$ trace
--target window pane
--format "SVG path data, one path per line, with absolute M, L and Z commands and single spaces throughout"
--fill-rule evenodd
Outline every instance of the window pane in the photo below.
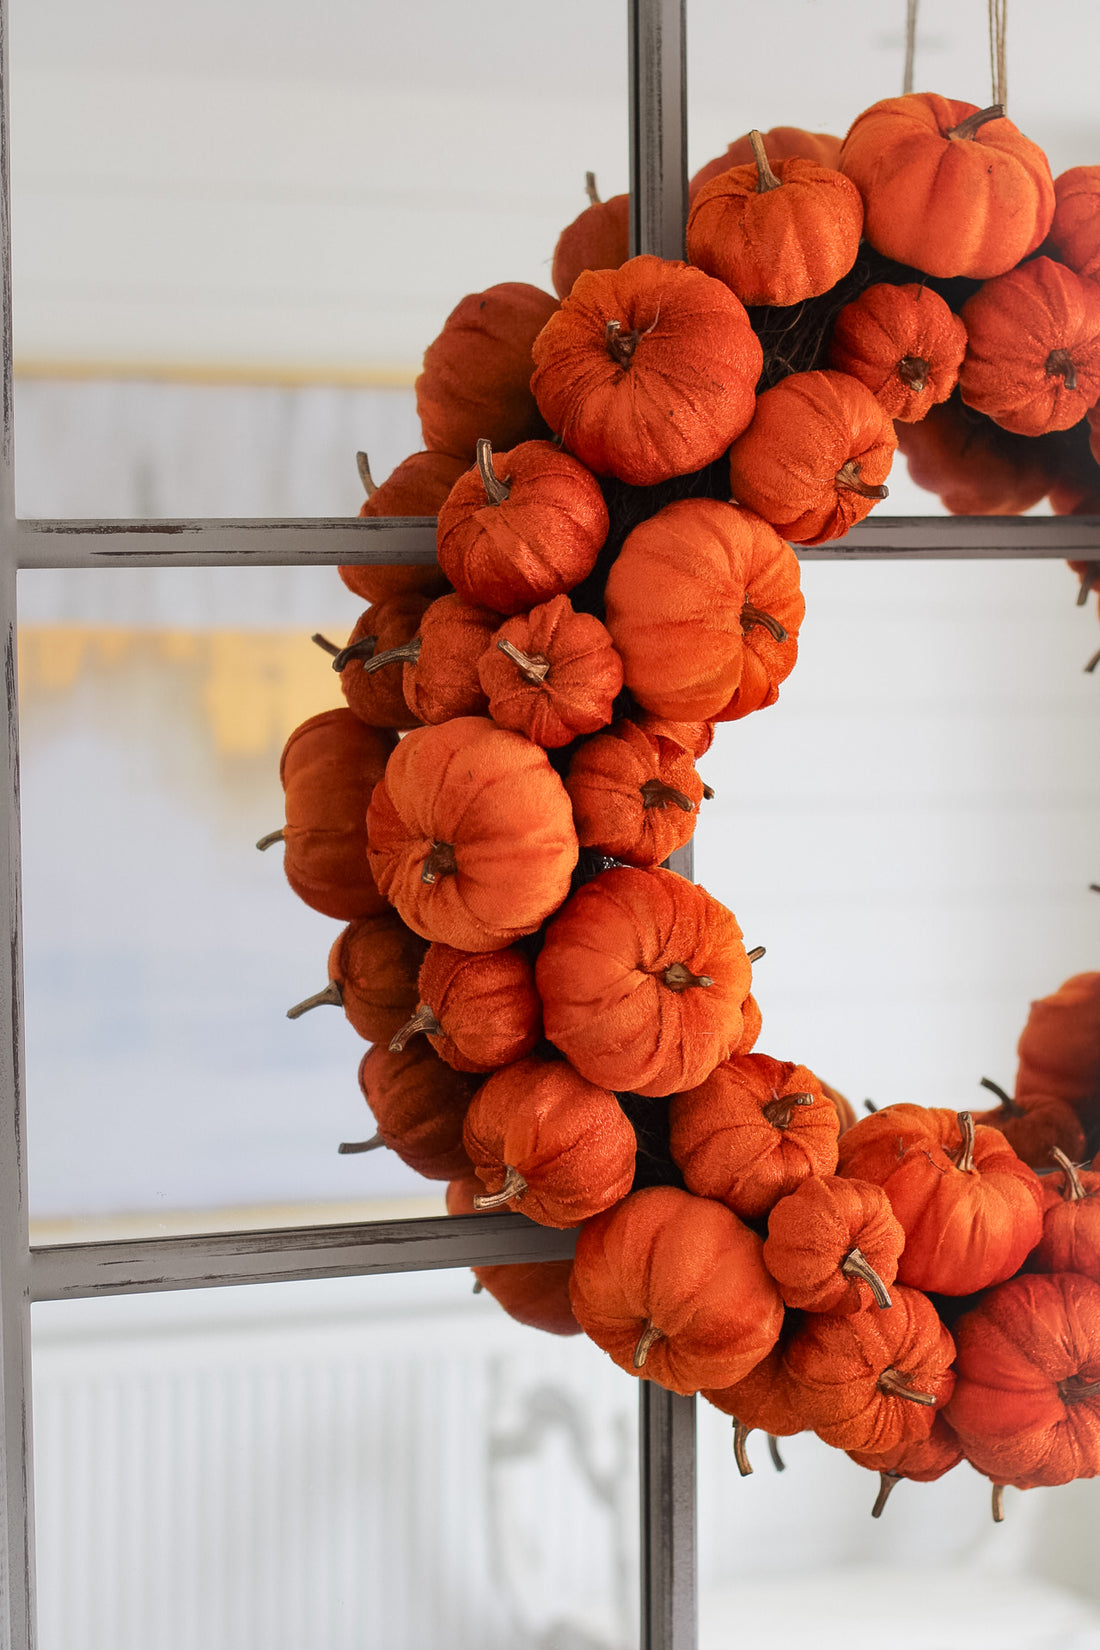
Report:
M 276 1 L 263 7 L 209 0 L 174 9 L 125 0 L 13 0 L 11 53 L 16 356 L 27 374 L 224 380 L 389 387 L 411 385 L 425 348 L 462 295 L 511 280 L 548 288 L 556 236 L 585 207 L 585 171 L 594 170 L 605 197 L 627 187 L 626 29 L 621 0 L 564 0 L 553 20 L 504 0 L 489 0 L 473 15 L 439 0 L 394 7 L 358 0 Z M 156 483 L 152 511 L 202 512 L 211 485 L 185 456 L 192 434 Z M 95 514 L 96 477 L 89 474 L 72 514 Z M 401 452 L 375 464 L 377 480 L 419 443 L 414 429 Z M 298 442 L 292 465 L 307 486 L 311 457 Z M 284 443 L 271 431 L 267 469 L 274 468 Z M 349 509 L 336 493 L 320 513 Z
M 463 1271 L 47 1305 L 34 1308 L 36 1514 L 42 1650 L 359 1650 L 419 1650 L 446 1642 L 457 1650 L 626 1650 L 637 1640 L 637 1387 L 584 1338 L 547 1335 L 513 1322 Z

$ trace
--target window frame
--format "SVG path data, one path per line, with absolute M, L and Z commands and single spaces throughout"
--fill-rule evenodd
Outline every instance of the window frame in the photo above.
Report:
M 17 519 L 15 513 L 9 157 L 8 0 L 0 0 L 0 402 L 0 591 L 7 709 L 2 736 L 7 792 L 0 822 L 0 925 L 10 936 L 0 958 L 0 1381 L 0 1650 L 35 1650 L 30 1306 L 37 1301 L 564 1258 L 572 1253 L 577 1234 L 538 1227 L 519 1215 L 410 1220 L 30 1248 L 28 1230 L 23 1032 L 16 647 L 17 571 L 30 568 L 435 563 L 434 520 L 263 519 L 142 521 Z M 686 0 L 627 0 L 630 108 L 631 242 L 633 251 L 682 258 L 687 201 Z M 695 1402 L 639 1382 L 641 1609 L 641 1650 L 691 1650 L 696 1643 Z M 875 516 L 836 541 L 799 551 L 800 560 L 1083 558 L 1098 554 L 1100 518 L 907 518 Z M 690 847 L 671 862 L 681 874 L 691 876 Z

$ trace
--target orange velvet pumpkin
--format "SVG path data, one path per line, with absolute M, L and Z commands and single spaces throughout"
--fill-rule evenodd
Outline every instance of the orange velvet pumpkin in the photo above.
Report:
M 500 624 L 500 615 L 467 603 L 453 592 L 432 602 L 422 615 L 417 631 L 407 642 L 386 652 L 374 652 L 361 668 L 369 674 L 392 667 L 399 674 L 402 694 L 409 712 L 417 723 L 440 723 L 459 716 L 484 715 L 488 706 L 478 678 L 477 661 Z
M 1088 1129 L 1100 1118 L 1100 972 L 1087 972 L 1070 977 L 1051 995 L 1033 1002 L 1018 1044 L 1019 1061 L 1014 1092 L 1018 1101 L 1035 1094 L 1061 1097 L 1073 1106 Z
M 634 1131 L 612 1092 L 589 1082 L 564 1061 L 547 1061 L 531 1057 L 496 1072 L 478 1089 L 464 1123 L 464 1147 L 486 1190 L 474 1203 L 479 1208 L 507 1206 L 541 1224 L 559 1228 L 573 1227 L 619 1202 L 629 1193 L 634 1176 L 636 1143 Z
M 1054 185 L 1044 151 L 1021 134 L 999 107 L 985 109 L 930 93 L 913 93 L 880 101 L 858 116 L 843 142 L 840 167 L 858 186 L 865 205 L 865 237 L 878 252 L 935 276 L 987 279 L 1004 273 L 1034 252 L 1047 234 L 1054 213 Z
M 556 1261 L 485 1265 L 472 1268 L 476 1281 L 475 1288 L 487 1291 L 509 1315 L 524 1325 L 559 1335 L 574 1335 L 582 1333 L 569 1300 L 569 1282 L 573 1260 Z M 476 1175 L 468 1174 L 452 1181 L 446 1189 L 447 1214 L 458 1216 L 475 1214 L 474 1198 L 484 1190 Z
M 864 1311 L 844 1318 L 809 1314 L 784 1349 L 784 1359 L 808 1425 L 830 1446 L 879 1455 L 929 1436 L 936 1411 L 946 1405 L 954 1388 L 954 1342 L 925 1294 L 897 1285 L 892 1292 L 893 1303 L 889 1311 Z
M 541 1033 L 541 1006 L 534 982 L 533 966 L 523 952 L 512 946 L 488 953 L 469 953 L 438 942 L 428 947 L 418 974 L 416 1013 L 391 1036 L 390 1049 L 401 1050 L 416 1033 L 425 1033 L 434 1049 L 449 1065 L 461 1071 L 487 1072 L 521 1059 L 532 1051 Z
M 857 379 L 870 390 L 891 418 L 910 423 L 922 419 L 934 404 L 944 402 L 955 387 L 966 350 L 966 326 L 939 294 L 923 284 L 894 285 L 876 282 L 842 308 L 836 320 L 828 352 L 828 366 Z
M 745 1219 L 758 1219 L 810 1176 L 832 1175 L 837 1163 L 838 1117 L 809 1068 L 762 1054 L 749 1054 L 725 1060 L 702 1082 L 675 1094 L 670 1104 L 670 1140 L 672 1153 L 690 1191 L 722 1201 Z
M 743 1034 L 742 1007 L 751 985 L 751 968 L 735 917 L 701 888 L 666 870 L 623 867 L 604 872 L 577 890 L 549 924 L 535 970 L 547 1036 L 585 1077 L 611 1090 L 662 1097 L 702 1081 Z
M 895 429 L 899 447 L 907 462 L 910 477 L 917 485 L 938 496 L 948 513 L 968 515 L 1012 515 L 1026 512 L 1043 497 L 1051 484 L 1051 475 L 1031 440 L 1005 432 L 953 399 L 933 408 L 920 423 L 897 422 Z
M 760 132 L 751 132 L 754 163 L 735 167 L 712 178 L 695 195 L 687 221 L 686 245 L 689 262 L 724 282 L 747 305 L 791 306 L 830 290 L 854 266 L 859 247 L 864 210 L 857 188 L 843 173 L 802 158 L 779 159 L 769 156 Z
M 311 1008 L 327 1003 L 342 1007 L 350 1024 L 363 1039 L 372 1042 L 387 1041 L 399 1030 L 417 1002 L 417 976 L 427 947 L 392 911 L 354 921 L 338 935 L 331 948 L 328 960 L 329 987 L 289 1009 L 287 1017 L 295 1019 Z
M 560 595 L 504 622 L 479 660 L 478 673 L 493 721 L 524 735 L 543 748 L 558 748 L 611 723 L 614 703 L 623 686 L 623 665 L 604 625 L 590 613 L 575 612 L 567 596 Z
M 416 933 L 470 951 L 494 951 L 537 929 L 566 896 L 579 851 L 567 792 L 541 748 L 483 718 L 464 717 L 408 733 L 393 753 L 368 809 L 369 861 L 378 886 Z
M 337 651 L 333 659 L 333 668 L 339 671 L 341 688 L 351 710 L 363 721 L 372 726 L 402 730 L 416 725 L 416 720 L 405 701 L 400 670 L 371 669 L 375 657 L 406 647 L 416 633 L 429 603 L 427 596 L 412 591 L 390 597 L 366 610 L 357 621 L 344 648 Z
M 783 1357 L 783 1346 L 788 1324 L 794 1320 L 787 1316 L 780 1339 L 764 1359 L 740 1380 L 725 1388 L 704 1390 L 702 1396 L 715 1407 L 734 1420 L 734 1455 L 741 1476 L 751 1475 L 752 1469 L 745 1446 L 750 1432 L 758 1429 L 767 1432 L 771 1438 L 792 1436 L 805 1429 L 806 1423 L 798 1404 L 798 1391 L 787 1370 Z
M 516 614 L 575 587 L 591 570 L 608 532 L 608 512 L 598 483 L 581 462 L 547 442 L 528 442 L 508 452 L 494 454 L 487 443 L 479 443 L 477 467 L 458 481 L 438 516 L 437 543 L 440 565 L 465 599 L 504 614 Z
M 1050 1167 L 1052 1149 L 1056 1147 L 1074 1161 L 1079 1161 L 1085 1153 L 1085 1134 L 1077 1115 L 1067 1102 L 1054 1097 L 1033 1095 L 1019 1102 L 984 1078 L 983 1085 L 999 1095 L 1002 1103 L 996 1108 L 974 1114 L 974 1122 L 997 1128 L 1024 1162 L 1037 1169 Z
M 285 793 L 286 827 L 259 840 L 262 849 L 281 839 L 285 842 L 284 870 L 290 886 L 304 902 L 325 915 L 344 921 L 383 912 L 387 903 L 376 886 L 368 864 L 366 814 L 371 793 L 382 776 L 393 745 L 393 735 L 366 725 L 347 708 L 336 708 L 311 717 L 291 733 L 280 759 L 280 777 Z
M 1049 244 L 1060 260 L 1079 275 L 1093 281 L 1100 279 L 1100 165 L 1085 165 L 1069 169 L 1054 179 L 1055 209 L 1049 236 Z
M 387 1146 L 413 1170 L 429 1179 L 448 1180 L 471 1170 L 462 1142 L 463 1122 L 478 1080 L 447 1065 L 423 1042 L 397 1054 L 380 1042 L 367 1050 L 359 1066 L 359 1085 L 376 1121 L 377 1140 L 340 1148 L 344 1151 L 363 1151 L 376 1144 Z
M 967 347 L 958 382 L 963 401 L 1012 432 L 1031 437 L 1076 425 L 1100 396 L 1100 287 L 1047 257 L 1039 257 L 983 285 L 963 306 L 962 318 L 967 330 Z
M 758 396 L 754 421 L 730 448 L 730 476 L 734 497 L 773 525 L 782 536 L 803 544 L 819 544 L 842 535 L 888 493 L 884 485 L 897 444 L 891 420 L 869 389 L 846 374 L 828 370 L 792 374 Z
M 671 719 L 733 720 L 776 702 L 780 684 L 796 664 L 798 632 L 804 611 L 797 557 L 780 536 L 759 514 L 714 500 L 694 498 L 670 503 L 629 533 L 606 585 L 606 623 L 623 661 L 626 684 L 637 701 L 649 711 Z
M 360 472 L 368 493 L 358 515 L 365 518 L 434 517 L 466 465 L 464 460 L 445 453 L 426 451 L 415 453 L 398 465 L 385 482 L 376 487 L 370 475 L 365 456 L 360 454 Z M 408 565 L 348 564 L 337 568 L 342 580 L 353 593 L 372 603 L 409 591 L 432 595 L 446 591 L 447 582 L 437 565 Z
M 1100 1473 L 1100 1283 L 1074 1273 L 1018 1276 L 989 1291 L 974 1309 L 955 1323 L 958 1381 L 946 1414 L 972 1464 L 996 1483 L 1026 1488 L 1059 1484 Z
M 931 1108 L 909 1103 L 899 1103 L 875 1109 L 844 1132 L 838 1142 L 839 1174 L 881 1184 L 908 1148 L 916 1144 L 936 1142 L 946 1119 L 954 1119 L 955 1113 L 945 1112 L 939 1121 Z
M 631 259 L 616 271 L 586 271 L 535 342 L 532 386 L 542 414 L 564 442 L 591 470 L 642 487 L 697 470 L 717 459 L 752 418 L 755 386 L 762 364 L 762 348 L 738 299 L 720 282 L 685 264 L 646 255 Z
M 918 1482 L 929 1482 L 937 1480 L 964 1460 L 962 1445 L 941 1411 L 937 1411 L 934 1417 L 932 1429 L 926 1438 L 906 1442 L 883 1454 L 873 1454 L 854 1450 L 847 1452 L 857 1464 L 880 1474 L 879 1492 L 872 1509 L 872 1517 L 879 1518 L 884 1510 L 889 1495 L 898 1482 L 906 1479 Z
M 558 307 L 555 297 L 527 283 L 508 282 L 465 296 L 448 317 L 441 334 L 426 350 L 422 372 L 415 384 L 416 402 L 426 448 L 452 454 L 472 464 L 479 438 L 488 438 L 494 446 L 506 449 L 546 434 L 530 388 L 533 341 Z
M 580 274 L 589 269 L 612 269 L 620 267 L 629 257 L 629 196 L 622 193 L 602 202 L 597 192 L 595 176 L 590 171 L 586 176 L 586 187 L 590 204 L 561 234 L 555 248 L 552 265 L 552 284 L 560 299 L 568 295 Z
M 737 1382 L 765 1357 L 778 1338 L 784 1312 L 776 1287 L 763 1266 L 760 1239 L 725 1207 L 671 1187 L 657 1186 L 634 1192 L 616 1207 L 586 1223 L 578 1239 L 570 1290 L 574 1311 L 585 1332 L 622 1368 L 682 1394 Z
M 704 787 L 687 750 L 670 738 L 645 732 L 636 722 L 623 718 L 605 732 L 584 741 L 574 753 L 565 780 L 580 844 L 626 864 L 642 867 L 659 865 L 692 838 Z
M 820 167 L 839 168 L 841 140 L 831 134 L 809 132 L 800 128 L 777 126 L 762 134 L 767 153 L 773 162 L 795 157 L 815 162 Z M 689 200 L 693 202 L 700 189 L 714 177 L 734 166 L 741 166 L 754 160 L 750 133 L 729 143 L 726 152 L 707 163 L 694 174 L 689 183 Z
M 888 1286 L 893 1282 L 906 1237 L 883 1190 L 871 1183 L 832 1175 L 813 1175 L 776 1203 L 769 1213 L 764 1262 L 777 1282 L 786 1305 L 812 1312 L 846 1316 L 866 1308 L 872 1302 L 881 1309 L 891 1305 Z
M 1042 1237 L 1028 1259 L 1028 1270 L 1051 1273 L 1076 1272 L 1100 1282 L 1100 1172 L 1078 1169 L 1071 1159 L 1056 1148 L 1052 1158 L 1060 1165 L 1055 1172 L 1042 1177 L 1044 1203 Z

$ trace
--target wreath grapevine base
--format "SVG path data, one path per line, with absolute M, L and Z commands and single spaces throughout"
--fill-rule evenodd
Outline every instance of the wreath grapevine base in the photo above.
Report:
M 733 912 L 662 865 L 690 837 L 710 791 L 695 769 L 721 724 L 770 706 L 795 663 L 803 603 L 792 545 L 836 538 L 881 500 L 896 447 L 949 508 L 989 514 L 1024 509 L 1048 492 L 1062 511 L 1100 508 L 1100 166 L 1058 178 L 1002 112 L 912 93 L 873 106 L 840 141 L 791 129 L 749 134 L 692 180 L 686 262 L 627 256 L 625 196 L 592 204 L 563 234 L 552 265 L 557 298 L 516 282 L 464 298 L 428 351 L 416 391 L 426 445 L 376 488 L 361 454 L 367 515 L 438 515 L 438 568 L 342 567 L 345 584 L 371 604 L 333 659 L 348 702 L 292 733 L 282 760 L 286 821 L 286 876 L 307 904 L 348 924 L 331 949 L 328 986 L 289 1012 L 335 1003 L 368 1041 L 359 1077 L 378 1132 L 346 1153 L 384 1147 L 447 1188 L 449 1213 L 506 1208 L 579 1233 L 574 1262 L 476 1268 L 477 1281 L 519 1320 L 558 1334 L 588 1333 L 628 1374 L 706 1398 L 733 1418 L 739 1469 L 752 1428 L 774 1439 L 808 1429 L 879 1475 L 876 1517 L 898 1479 L 933 1480 L 966 1458 L 1002 1492 L 1100 1473 L 1100 1162 L 1080 1168 L 1100 1143 L 1100 973 L 1078 976 L 1031 1009 L 1014 1094 L 983 1114 L 897 1104 L 863 1117 L 807 1067 L 760 1052 L 753 964 Z M 1077 566 L 1085 599 L 1098 564 Z

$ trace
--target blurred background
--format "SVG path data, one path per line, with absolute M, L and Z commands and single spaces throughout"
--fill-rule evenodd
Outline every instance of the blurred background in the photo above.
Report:
M 354 453 L 366 449 L 377 480 L 420 444 L 411 388 L 422 352 L 462 294 L 507 279 L 547 286 L 556 235 L 583 207 L 586 169 L 607 197 L 627 186 L 626 11 L 620 0 L 561 0 L 552 14 L 495 0 L 468 9 L 430 0 L 391 10 L 364 0 L 195 0 L 185 9 L 126 0 L 11 0 L 17 503 L 23 517 L 352 516 L 362 500 Z M 552 1650 L 626 1650 L 636 1635 L 635 1387 L 591 1346 L 522 1330 L 458 1273 L 43 1306 L 34 1312 L 43 1650 L 284 1650 L 453 1643 Z M 344 641 L 360 609 L 331 568 L 34 572 L 19 575 L 30 1168 L 34 1242 L 440 1213 L 441 1193 L 383 1153 L 339 1159 L 336 1144 L 370 1131 L 354 1075 L 362 1046 L 341 1015 L 323 1009 L 291 1025 L 284 1008 L 322 986 L 335 925 L 298 904 L 256 839 L 282 822 L 277 756 L 291 728 L 341 695 L 312 631 Z M 768 952 L 755 973 L 767 1052 L 806 1062 L 852 1098 L 980 1106 L 983 1074 L 1010 1086 L 1027 1003 L 1098 961 L 1099 795 L 1095 606 L 1075 608 L 1076 581 L 1061 562 L 805 566 L 806 618 L 799 667 L 768 714 L 724 727 L 701 769 L 717 793 L 696 835 L 696 874 Z M 880 1526 L 867 1518 L 875 1486 L 814 1439 L 793 1441 L 785 1479 L 763 1458 L 750 1482 L 735 1481 L 725 1422 L 701 1416 L 700 1522 L 705 1650 L 742 1642 L 799 1643 L 898 1646 L 1100 1647 L 1095 1484 L 1010 1498 L 1008 1526 L 988 1528 L 988 1488 L 965 1468 L 936 1486 L 901 1486 Z M 690 0 L 690 171 L 754 124 L 842 132 L 866 104 L 902 90 L 905 0 L 773 0 L 765 7 Z M 1089 0 L 1009 7 L 1009 114 L 1060 169 L 1100 159 L 1095 90 L 1100 16 Z M 990 100 L 986 5 L 921 0 L 915 84 L 982 105 Z M 936 514 L 899 463 L 891 477 L 891 514 Z

